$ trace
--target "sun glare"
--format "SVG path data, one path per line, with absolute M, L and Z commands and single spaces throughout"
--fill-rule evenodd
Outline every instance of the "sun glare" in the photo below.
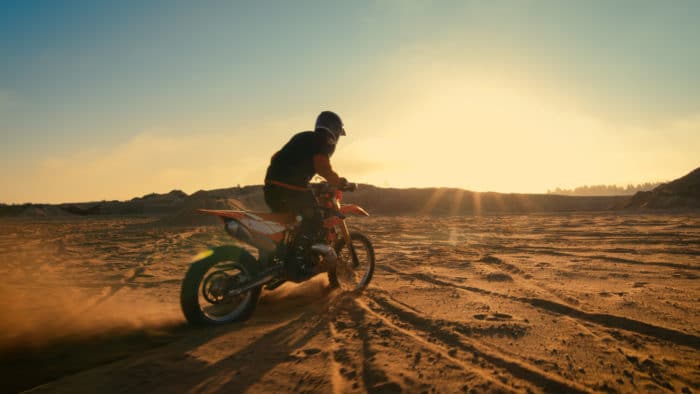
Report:
M 485 191 L 543 192 L 557 180 L 565 179 L 572 174 L 589 174 L 592 181 L 606 165 L 613 164 L 615 156 L 605 152 L 617 152 L 616 127 L 577 110 L 576 105 L 563 97 L 557 97 L 549 91 L 540 90 L 524 82 L 501 77 L 480 77 L 458 78 L 452 75 L 444 75 L 421 85 L 407 98 L 398 100 L 388 105 L 400 109 L 398 115 L 391 117 L 397 122 L 383 125 L 385 134 L 394 148 L 389 150 L 384 144 L 379 148 L 361 143 L 348 151 L 347 155 L 380 155 L 388 166 L 363 176 L 368 182 L 382 185 L 387 180 L 391 186 L 450 186 Z M 591 162 L 591 152 L 597 152 L 597 161 Z

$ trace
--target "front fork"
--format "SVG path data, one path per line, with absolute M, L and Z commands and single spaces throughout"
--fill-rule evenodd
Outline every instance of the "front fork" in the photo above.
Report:
M 359 260 L 355 249 L 352 243 L 350 232 L 348 228 L 344 218 L 341 221 L 340 226 L 341 232 L 344 238 L 346 246 L 350 252 L 353 262 L 353 268 L 356 268 L 359 264 Z M 340 210 L 340 203 L 337 199 L 334 202 L 336 210 L 339 212 Z

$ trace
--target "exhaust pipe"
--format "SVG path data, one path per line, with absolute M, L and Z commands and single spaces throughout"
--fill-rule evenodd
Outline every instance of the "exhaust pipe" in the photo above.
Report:
M 234 289 L 228 292 L 228 296 L 236 296 L 244 293 L 258 286 L 262 285 L 275 278 L 275 275 L 269 275 L 246 285 L 242 287 Z
M 326 270 L 329 271 L 336 268 L 337 260 L 337 255 L 334 249 L 330 246 L 322 243 L 318 243 L 311 246 L 311 250 L 316 253 L 320 254 L 324 259 L 324 263 L 326 266 Z
M 312 251 L 321 255 L 324 259 L 324 264 L 327 272 L 328 271 L 335 269 L 337 262 L 337 255 L 335 251 L 330 245 L 319 243 L 311 246 Z M 242 287 L 229 291 L 228 295 L 232 296 L 239 295 L 256 287 L 267 283 L 277 277 L 277 273 L 272 273 L 274 274 L 267 275 L 257 280 Z

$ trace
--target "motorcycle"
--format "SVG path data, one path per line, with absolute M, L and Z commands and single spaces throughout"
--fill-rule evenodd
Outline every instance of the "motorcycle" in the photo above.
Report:
M 343 193 L 356 190 L 355 183 L 333 188 L 324 182 L 309 185 L 323 213 L 323 241 L 315 243 L 307 250 L 303 265 L 288 257 L 290 248 L 295 244 L 301 217 L 286 214 L 250 212 L 243 210 L 220 210 L 198 209 L 201 213 L 215 215 L 223 221 L 225 231 L 236 240 L 248 246 L 228 245 L 211 248 L 197 256 L 189 268 L 182 283 L 180 299 L 182 310 L 188 322 L 195 325 L 213 325 L 244 321 L 252 316 L 262 289 L 273 290 L 288 281 L 297 283 L 305 281 L 320 273 L 326 272 L 331 287 L 349 291 L 360 292 L 368 285 L 373 275 L 375 263 L 374 249 L 370 240 L 359 232 L 349 230 L 345 220 L 349 214 L 370 216 L 363 208 L 354 204 L 341 204 Z

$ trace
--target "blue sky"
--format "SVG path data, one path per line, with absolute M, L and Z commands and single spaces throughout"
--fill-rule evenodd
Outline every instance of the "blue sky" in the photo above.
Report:
M 700 3 L 692 1 L 591 1 L 587 2 L 515 1 L 469 1 L 241 2 L 225 1 L 183 2 L 5 1 L 0 8 L 0 128 L 3 184 L 12 185 L 0 192 L 0 202 L 65 201 L 124 198 L 178 188 L 187 191 L 261 182 L 269 156 L 295 132 L 310 128 L 318 111 L 331 108 L 344 116 L 349 134 L 342 142 L 333 161 L 340 174 L 360 181 L 393 186 L 455 186 L 475 190 L 542 192 L 550 188 L 596 183 L 626 183 L 673 179 L 699 165 L 700 138 Z

